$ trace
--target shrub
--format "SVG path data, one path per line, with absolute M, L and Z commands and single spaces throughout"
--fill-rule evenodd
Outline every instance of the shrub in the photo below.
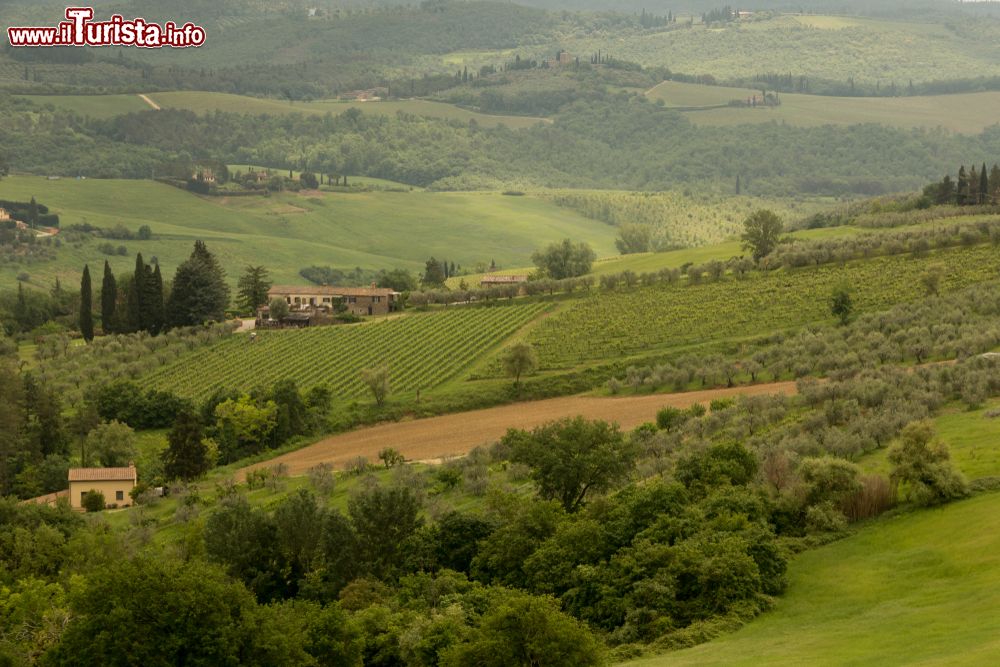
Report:
M 94 490 L 90 490 L 83 495 L 82 502 L 83 508 L 88 512 L 98 512 L 105 509 L 105 497 L 100 491 Z

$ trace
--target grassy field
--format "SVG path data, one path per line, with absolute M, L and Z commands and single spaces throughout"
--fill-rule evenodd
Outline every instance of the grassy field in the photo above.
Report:
M 840 125 L 875 123 L 903 128 L 924 127 L 933 128 L 942 127 L 955 132 L 975 134 L 1000 121 L 996 111 L 1000 104 L 1000 92 L 981 92 L 964 94 L 885 98 L 836 97 L 781 93 L 781 106 L 748 108 L 732 107 L 685 112 L 686 117 L 700 125 L 724 126 L 754 123 L 776 122 L 799 126 Z M 760 90 L 733 88 L 667 81 L 646 92 L 649 98 L 664 101 L 667 106 L 692 107 L 728 104 L 732 100 L 744 100 L 755 94 L 760 95 Z
M 948 445 L 953 461 L 960 471 L 970 480 L 987 477 L 1000 476 L 1000 418 L 986 416 L 989 411 L 996 411 L 1000 406 L 997 401 L 992 401 L 984 407 L 976 410 L 967 410 L 956 406 L 946 410 L 934 420 L 936 431 L 941 440 Z M 887 449 L 880 449 L 859 461 L 866 471 L 887 474 L 890 468 L 887 458 Z
M 239 113 L 281 115 L 296 113 L 311 115 L 338 114 L 354 108 L 366 113 L 393 115 L 400 112 L 466 122 L 473 120 L 483 126 L 503 125 L 513 128 L 529 127 L 545 120 L 540 118 L 483 114 L 466 110 L 448 103 L 420 100 L 358 102 L 334 100 L 323 100 L 308 102 L 296 102 L 223 93 L 197 91 L 154 92 L 146 95 L 161 108 L 187 109 L 200 113 L 219 111 Z M 19 97 L 97 118 L 109 118 L 125 113 L 150 110 L 150 106 L 137 95 L 27 95 Z
M 0 181 L 0 199 L 27 200 L 32 196 L 61 215 L 62 226 L 85 222 L 104 228 L 121 224 L 133 231 L 147 223 L 155 236 L 150 241 L 111 241 L 126 246 L 129 255 L 109 257 L 115 271 L 132 270 L 135 252 L 142 252 L 145 259 L 157 256 L 167 277 L 189 255 L 194 239 L 203 239 L 220 258 L 233 284 L 246 264 L 264 264 L 276 282 L 302 282 L 298 270 L 311 265 L 374 269 L 400 267 L 417 272 L 430 255 L 466 266 L 492 261 L 509 266 L 529 264 L 531 252 L 544 244 L 567 237 L 588 241 L 601 256 L 614 253 L 615 229 L 536 197 L 509 197 L 488 193 L 377 192 L 280 194 L 269 197 L 199 197 L 169 186 L 147 181 L 81 180 L 15 176 Z M 101 240 L 91 239 L 78 244 L 62 243 L 57 260 L 33 264 L 10 264 L 0 267 L 0 284 L 11 287 L 18 272 L 29 272 L 32 284 L 48 288 L 57 276 L 68 284 L 77 282 L 84 263 L 100 267 L 106 256 L 97 249 Z
M 591 274 L 597 276 L 620 273 L 629 270 L 639 274 L 647 272 L 655 272 L 665 268 L 679 268 L 687 264 L 703 264 L 712 260 L 726 261 L 733 257 L 746 255 L 739 240 L 729 240 L 724 242 L 704 246 L 659 252 L 639 253 L 624 255 L 616 255 L 599 258 L 593 264 Z M 798 239 L 820 239 L 854 235 L 860 232 L 859 228 L 848 226 L 794 231 L 787 236 Z M 449 278 L 446 284 L 453 289 L 457 289 L 463 280 L 469 288 L 476 287 L 485 274 L 477 273 Z M 502 268 L 492 273 L 503 275 L 531 274 L 537 267 L 525 265 L 520 267 Z
M 799 76 L 845 81 L 852 76 L 858 83 L 906 86 L 910 78 L 917 82 L 976 76 L 1000 75 L 1000 65 L 995 48 L 1000 29 L 996 21 L 965 19 L 927 23 L 901 20 L 847 19 L 841 17 L 780 15 L 770 19 L 736 24 L 720 29 L 695 24 L 690 29 L 679 22 L 678 29 L 618 36 L 612 41 L 602 32 L 563 39 L 562 47 L 574 54 L 589 54 L 601 49 L 615 57 L 650 66 L 665 66 L 675 71 L 691 74 L 709 74 L 720 80 L 740 76 L 751 77 L 764 72 L 790 73 Z
M 675 667 L 699 665 L 973 665 L 996 664 L 1000 657 L 1000 640 L 995 632 L 1000 616 L 1000 494 L 994 493 L 934 509 L 874 521 L 847 539 L 800 555 L 790 564 L 788 591 L 776 601 L 775 608 L 735 633 L 698 647 L 626 663 L 631 667 Z

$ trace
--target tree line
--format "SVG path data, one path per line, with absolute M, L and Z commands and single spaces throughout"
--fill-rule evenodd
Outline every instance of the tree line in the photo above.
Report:
M 105 262 L 100 294 L 100 321 L 103 334 L 145 332 L 156 335 L 170 328 L 188 326 L 223 320 L 229 301 L 229 288 L 225 281 L 224 271 L 202 241 L 196 241 L 191 255 L 177 269 L 171 284 L 165 287 L 158 263 L 147 264 L 139 252 L 136 257 L 135 270 L 131 275 L 115 276 L 106 260 Z M 85 340 L 92 341 L 94 336 L 93 290 L 89 267 L 85 265 L 81 280 L 79 326 Z

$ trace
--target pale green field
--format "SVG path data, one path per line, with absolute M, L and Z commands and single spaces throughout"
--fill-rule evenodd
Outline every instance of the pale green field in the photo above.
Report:
M 83 115 L 101 119 L 109 118 L 128 113 L 145 111 L 152 108 L 136 94 L 112 94 L 110 95 L 22 95 L 17 97 L 28 100 L 41 105 L 51 105 L 60 110 L 70 110 Z
M 685 112 L 685 116 L 699 125 L 725 126 L 752 123 L 776 122 L 799 126 L 842 125 L 874 123 L 903 128 L 926 127 L 942 127 L 956 132 L 974 134 L 1000 121 L 1000 92 L 981 92 L 965 94 L 887 98 L 836 97 L 780 93 L 781 106 L 748 108 L 732 107 Z M 687 107 L 725 104 L 734 99 L 744 100 L 755 93 L 760 97 L 760 90 L 733 88 L 667 81 L 646 92 L 651 99 L 662 99 L 667 106 Z
M 983 408 L 970 411 L 960 407 L 952 407 L 934 420 L 938 437 L 948 445 L 953 461 L 960 471 L 970 480 L 986 477 L 1000 476 L 1000 418 L 988 418 L 984 414 L 991 409 L 995 410 L 1000 408 L 1000 402 L 992 401 Z M 883 449 L 861 459 L 860 464 L 865 471 L 888 474 L 890 466 L 887 460 L 887 450 Z
M 724 28 L 708 28 L 697 22 L 689 29 L 680 20 L 674 29 L 613 36 L 601 31 L 567 36 L 559 44 L 571 53 L 585 55 L 601 49 L 615 57 L 649 66 L 668 66 L 672 71 L 711 76 L 719 80 L 753 76 L 767 72 L 787 73 L 808 78 L 845 81 L 853 77 L 858 83 L 906 86 L 910 79 L 921 82 L 1000 74 L 1000 65 L 995 48 L 1000 32 L 1000 23 L 994 20 L 956 17 L 932 22 L 909 21 L 905 11 L 900 11 L 898 19 L 847 19 L 837 16 L 814 16 L 780 15 L 770 19 L 732 24 Z
M 655 272 L 665 268 L 678 268 L 686 264 L 702 264 L 712 260 L 724 261 L 734 257 L 745 255 L 740 241 L 730 240 L 719 244 L 654 253 L 641 253 L 600 257 L 593 264 L 591 275 L 598 276 L 619 273 L 629 270 L 639 274 L 646 272 Z M 854 227 L 842 226 L 831 228 L 801 230 L 789 234 L 792 238 L 807 239 L 831 238 L 854 235 L 862 231 Z M 456 288 L 463 279 L 470 288 L 477 287 L 484 274 L 480 273 L 450 278 L 446 284 L 451 288 Z M 502 268 L 493 273 L 501 275 L 529 274 L 535 270 L 534 266 L 524 265 L 519 267 Z
M 788 591 L 776 601 L 775 608 L 734 633 L 693 648 L 626 663 L 631 667 L 674 667 L 704 665 L 988 665 L 1000 662 L 1000 637 L 995 630 L 1000 622 L 1000 494 L 994 493 L 938 508 L 873 521 L 850 538 L 801 554 L 790 564 Z
M 196 91 L 150 93 L 146 95 L 162 108 L 189 109 L 198 113 L 217 111 L 240 113 L 282 115 L 296 113 L 311 115 L 338 114 L 355 107 L 365 113 L 392 115 L 400 112 L 466 122 L 473 120 L 485 127 L 503 125 L 513 128 L 529 127 L 548 120 L 534 117 L 493 115 L 469 111 L 447 103 L 419 100 L 357 102 L 334 100 L 321 100 L 309 102 L 296 102 L 223 93 Z M 126 113 L 150 110 L 150 106 L 137 95 L 23 95 L 18 97 L 99 118 L 109 118 Z
M 484 126 L 505 125 L 512 128 L 529 127 L 545 120 L 531 117 L 491 115 L 473 112 L 445 103 L 422 100 L 356 102 L 333 100 L 324 100 L 309 102 L 291 102 L 272 99 L 251 97 L 223 93 L 179 91 L 175 92 L 153 93 L 148 96 L 162 107 L 190 109 L 198 113 L 217 111 L 257 114 L 284 114 L 297 113 L 321 115 L 326 113 L 339 114 L 354 107 L 365 113 L 392 115 L 401 112 L 467 122 L 473 120 Z
M 402 267 L 417 273 L 430 256 L 469 266 L 492 259 L 509 266 L 528 264 L 535 248 L 568 237 L 588 241 L 601 256 L 614 253 L 615 229 L 535 197 L 509 197 L 488 193 L 387 192 L 279 194 L 268 197 L 200 197 L 169 186 L 149 181 L 81 180 L 66 179 L 50 181 L 40 177 L 13 176 L 0 181 L 0 199 L 27 200 L 32 196 L 61 215 L 62 226 L 85 222 L 104 228 L 121 224 L 133 231 L 147 223 L 155 236 L 149 241 L 110 241 L 114 245 L 125 244 L 130 254 L 109 258 L 115 271 L 132 270 L 136 251 L 147 260 L 156 255 L 167 277 L 189 255 L 194 239 L 202 239 L 218 254 L 233 284 L 246 264 L 261 264 L 269 268 L 276 282 L 301 282 L 298 269 L 311 265 L 372 269 Z M 69 285 L 78 280 L 84 263 L 100 267 L 106 257 L 96 248 L 101 241 L 92 239 L 76 247 L 63 243 L 56 262 L 0 266 L 0 284 L 11 287 L 18 272 L 28 271 L 32 285 L 47 287 L 58 277 Z

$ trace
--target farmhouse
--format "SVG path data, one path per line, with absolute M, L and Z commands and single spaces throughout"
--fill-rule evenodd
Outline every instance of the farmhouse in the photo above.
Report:
M 301 311 L 347 312 L 357 315 L 383 315 L 393 310 L 398 301 L 399 293 L 387 288 L 377 288 L 373 282 L 370 287 L 308 286 L 293 286 L 281 285 L 272 287 L 268 293 L 268 301 L 278 298 L 284 299 L 292 312 Z
M 509 275 L 487 274 L 480 280 L 480 287 L 492 287 L 526 283 L 528 280 L 528 275 Z
M 7 210 L 1 207 L 0 208 L 0 222 L 5 222 L 11 220 L 11 217 Z
M 82 499 L 89 491 L 94 490 L 103 494 L 106 505 L 116 504 L 120 507 L 132 505 L 129 493 L 137 484 L 137 472 L 133 463 L 127 467 L 105 468 L 76 468 L 70 469 L 68 474 L 69 488 L 69 498 L 71 507 L 78 510 L 83 510 Z

